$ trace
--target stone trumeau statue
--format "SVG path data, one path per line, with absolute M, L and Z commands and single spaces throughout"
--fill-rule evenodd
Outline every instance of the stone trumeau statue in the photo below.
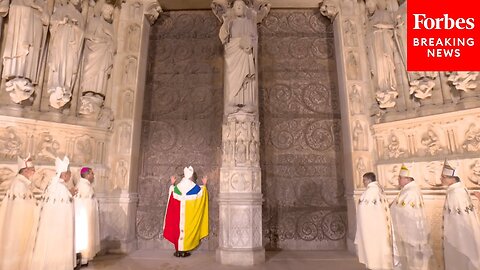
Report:
M 83 72 L 80 86 L 82 94 L 79 113 L 85 115 L 97 115 L 103 104 L 107 89 L 107 83 L 113 67 L 113 62 L 115 51 L 115 45 L 114 28 L 112 24 L 112 17 L 114 9 L 112 5 L 107 4 L 103 4 L 101 14 L 101 16 L 94 16 L 87 24 L 85 39 L 84 57 Z
M 3 65 L 2 78 L 6 80 L 6 90 L 9 94 L 12 101 L 18 103 L 31 97 L 35 90 L 35 86 L 39 83 L 42 72 L 44 51 L 45 51 L 49 20 L 49 13 L 45 0 L 12 0 L 9 10 L 8 23 L 5 33 L 2 34 L 5 40 L 5 48 L 3 54 Z
M 258 42 L 257 26 L 269 12 L 270 8 L 270 4 L 264 3 L 248 6 L 243 0 L 236 0 L 234 1 L 214 1 L 212 4 L 213 13 L 223 22 L 219 32 L 219 37 L 224 47 L 225 69 L 224 81 L 225 107 L 225 114 L 227 115 L 236 111 L 240 108 L 246 112 L 255 112 L 257 107 L 257 99 L 258 92 L 256 63 Z
M 47 88 L 50 95 L 50 106 L 57 109 L 60 108 L 70 101 L 74 85 L 78 74 L 78 70 L 84 38 L 85 20 L 83 16 L 75 6 L 79 4 L 79 0 L 58 0 L 50 21 L 50 45 L 48 61 L 48 75 Z

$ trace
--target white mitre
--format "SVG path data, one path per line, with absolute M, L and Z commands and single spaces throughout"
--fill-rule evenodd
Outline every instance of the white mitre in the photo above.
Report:
M 184 178 L 189 179 L 191 179 L 193 175 L 194 171 L 193 167 L 191 166 L 187 167 L 185 167 L 184 170 Z
M 402 164 L 401 168 L 399 172 L 399 176 L 406 177 L 412 177 L 411 174 L 410 170 L 404 165 L 406 164 Z
M 445 159 L 443 168 L 442 169 L 442 175 L 451 177 L 456 176 L 458 176 L 457 172 L 458 171 L 449 164 L 448 163 L 446 159 Z
M 33 163 L 31 159 L 30 154 L 28 154 L 28 156 L 24 159 L 19 156 L 17 158 L 18 171 L 25 168 L 30 168 L 34 167 Z
M 67 172 L 68 170 L 69 164 L 69 160 L 67 156 L 65 156 L 63 160 L 57 157 L 55 161 L 55 167 L 57 175 L 59 175 L 63 172 Z

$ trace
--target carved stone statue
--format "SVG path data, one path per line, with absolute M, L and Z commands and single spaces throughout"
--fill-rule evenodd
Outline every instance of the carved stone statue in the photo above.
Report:
M 380 104 L 380 108 L 388 108 L 396 106 L 395 100 L 398 95 L 397 90 L 397 83 L 395 69 L 394 54 L 397 47 L 393 39 L 394 35 L 395 23 L 392 12 L 398 10 L 398 3 L 396 6 L 391 4 L 391 1 L 379 0 L 366 0 L 367 11 L 371 15 L 367 24 L 367 45 L 369 61 L 371 70 L 371 74 L 377 94 L 377 100 Z
M 61 0 L 55 8 L 50 21 L 50 45 L 48 61 L 48 65 L 49 71 L 48 75 L 47 88 L 50 95 L 50 106 L 57 109 L 61 108 L 70 101 L 72 94 L 73 87 L 77 77 L 81 50 L 83 46 L 85 21 L 82 15 L 75 6 L 79 4 L 79 0 Z
M 2 28 L 3 22 L 3 18 L 5 18 L 7 16 L 9 8 L 10 1 L 8 0 L 0 0 L 0 37 L 1 37 L 3 26 Z
M 239 0 L 235 0 L 232 5 L 222 14 L 224 6 L 214 1 L 212 7 L 215 14 L 223 23 L 219 32 L 219 38 L 224 45 L 225 69 L 224 81 L 225 97 L 225 114 L 227 115 L 241 109 L 246 112 L 254 112 L 257 110 L 258 94 L 256 62 L 258 41 L 257 26 L 269 12 L 270 8 L 270 4 L 264 3 L 259 5 L 258 9 L 246 5 L 244 1 Z
M 84 101 L 83 99 L 92 99 L 86 96 L 87 93 L 93 93 L 93 97 L 103 97 L 102 104 L 106 94 L 107 84 L 113 65 L 113 59 L 115 51 L 115 46 L 114 29 L 112 24 L 113 6 L 105 3 L 102 8 L 101 16 L 94 16 L 87 24 L 87 28 L 85 38 L 84 65 L 81 83 L 81 90 L 82 92 L 81 103 L 89 106 L 96 103 L 92 103 L 88 100 Z M 78 113 L 82 114 L 93 113 L 93 111 L 85 110 L 81 107 Z
M 18 103 L 31 97 L 34 92 L 34 86 L 38 84 L 40 80 L 41 71 L 47 35 L 49 20 L 49 14 L 45 0 L 12 0 L 9 11 L 8 24 L 5 35 L 5 48 L 3 54 L 3 67 L 2 76 L 6 81 L 6 90 L 9 94 L 12 101 Z
M 479 75 L 479 72 L 463 71 L 460 71 L 456 72 L 452 72 L 448 74 L 448 81 L 454 86 L 456 90 L 467 91 L 475 90 L 477 86 L 476 80 L 478 75 Z

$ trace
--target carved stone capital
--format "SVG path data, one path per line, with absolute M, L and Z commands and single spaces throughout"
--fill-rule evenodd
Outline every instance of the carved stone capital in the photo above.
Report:
M 339 1 L 337 0 L 321 0 L 320 4 L 319 2 L 320 13 L 324 16 L 328 18 L 333 22 L 339 11 Z
M 160 13 L 163 12 L 163 11 L 158 0 L 148 0 L 146 1 L 145 2 L 145 6 L 144 13 L 147 19 L 151 25 L 156 21 Z

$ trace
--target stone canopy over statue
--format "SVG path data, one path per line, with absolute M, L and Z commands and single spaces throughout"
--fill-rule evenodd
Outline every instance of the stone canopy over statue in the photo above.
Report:
M 219 38 L 224 46 L 225 68 L 224 82 L 225 106 L 225 114 L 227 115 L 240 110 L 251 113 L 257 111 L 258 95 L 257 56 L 258 42 L 257 24 L 263 20 L 270 10 L 270 3 L 255 1 L 253 3 L 240 0 L 230 1 L 223 1 L 219 0 L 211 2 L 213 11 L 219 20 L 223 23 L 219 32 Z

